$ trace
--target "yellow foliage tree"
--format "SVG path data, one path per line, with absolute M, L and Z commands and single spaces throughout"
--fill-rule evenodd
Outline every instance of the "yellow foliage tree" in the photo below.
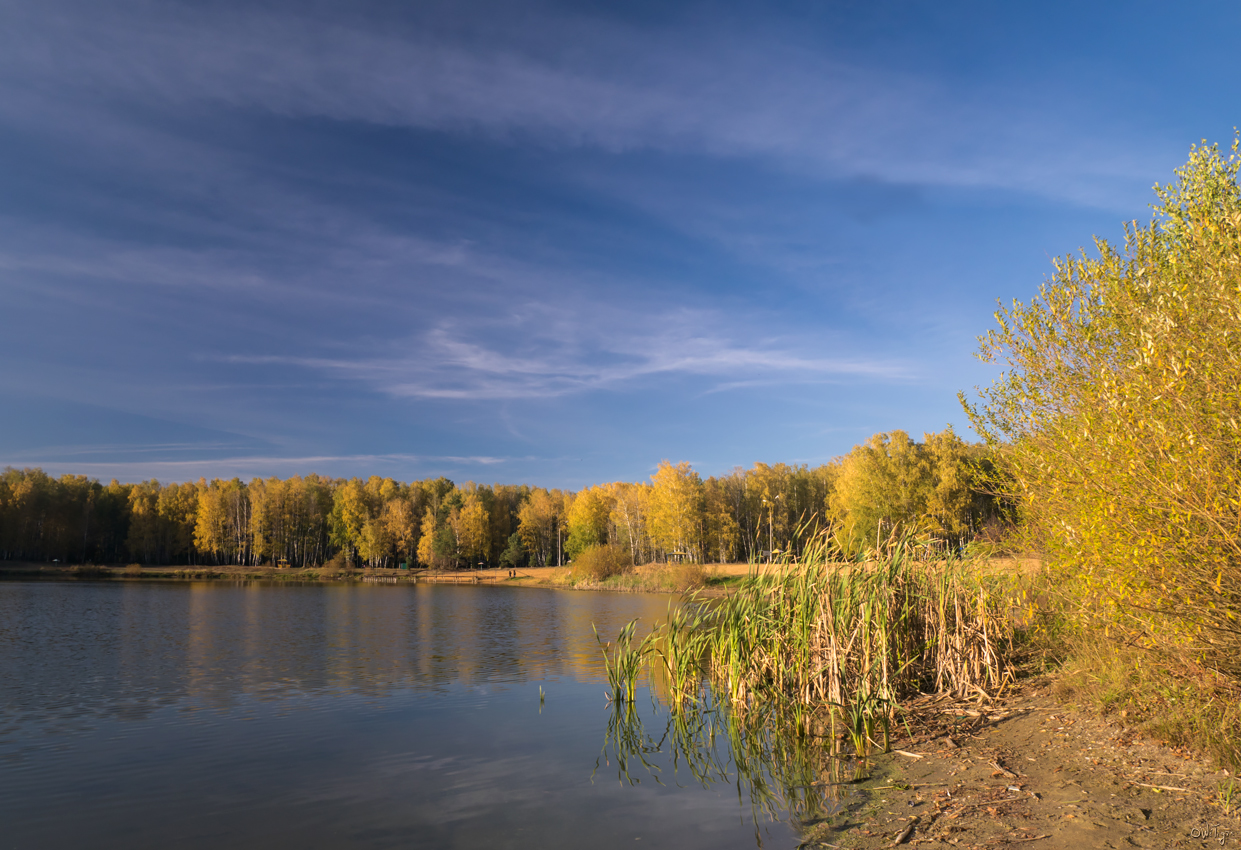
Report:
M 665 459 L 652 476 L 652 487 L 649 506 L 649 527 L 652 540 L 667 553 L 679 553 L 693 560 L 701 560 L 701 535 L 703 519 L 703 485 L 700 478 L 686 461 L 673 466 Z
M 878 546 L 901 528 L 915 532 L 924 526 L 928 496 L 934 485 L 931 467 L 922 448 L 903 431 L 897 430 L 886 434 L 877 434 L 842 458 L 834 492 L 830 501 L 833 518 L 838 524 L 838 538 L 846 551 L 855 552 Z
M 609 521 L 612 508 L 612 494 L 604 487 L 592 487 L 579 492 L 573 499 L 567 511 L 567 526 L 568 536 L 565 546 L 566 554 L 571 558 L 590 547 L 606 543 Z
M 632 563 L 643 563 L 649 550 L 649 532 L 647 523 L 651 489 L 649 485 L 640 483 L 632 484 L 623 482 L 612 485 L 610 523 L 615 530 L 615 542 L 629 548 Z
M 387 536 L 397 553 L 397 557 L 402 561 L 407 561 L 416 555 L 416 542 L 418 538 L 418 524 L 412 503 L 406 497 L 396 497 L 384 505 L 382 518 Z
M 250 501 L 246 486 L 238 478 L 226 482 L 216 479 L 209 485 L 201 485 L 194 537 L 196 546 L 202 551 L 211 554 L 217 563 L 232 563 L 245 564 L 249 562 L 251 531 Z
M 472 565 L 485 556 L 489 541 L 490 520 L 486 507 L 477 491 L 467 493 L 461 507 L 453 510 L 449 522 L 456 539 L 458 555 Z
M 732 561 L 740 538 L 740 526 L 734 517 L 726 488 L 716 479 L 710 477 L 704 485 L 704 559 L 725 562 Z
M 437 544 L 437 535 L 439 528 L 436 518 L 435 510 L 429 506 L 425 511 L 421 525 L 419 541 L 417 545 L 417 559 L 423 566 L 441 568 L 447 565 L 448 559 L 444 553 Z
M 552 562 L 556 552 L 558 525 L 561 517 L 562 501 L 547 490 L 540 488 L 534 488 L 526 502 L 521 507 L 518 514 L 519 520 L 518 533 L 526 549 L 539 566 L 547 566 Z

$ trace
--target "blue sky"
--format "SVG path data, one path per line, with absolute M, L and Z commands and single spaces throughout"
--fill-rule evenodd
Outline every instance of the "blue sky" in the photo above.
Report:
M 998 299 L 1029 298 L 1059 256 L 1149 216 L 1150 185 L 1167 180 L 1199 139 L 1229 143 L 1239 114 L 1238 8 L 1233 4 L 795 2 L 788 4 L 433 2 L 0 2 L 0 463 L 125 480 L 306 474 L 432 477 L 569 487 L 647 477 L 661 459 L 688 460 L 706 476 L 758 461 L 821 464 L 877 431 L 968 430 L 954 395 L 991 379 L 972 354 Z

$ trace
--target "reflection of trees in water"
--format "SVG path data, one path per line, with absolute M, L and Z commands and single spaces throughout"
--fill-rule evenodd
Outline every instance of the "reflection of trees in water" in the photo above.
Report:
M 846 756 L 829 723 L 807 723 L 805 716 L 786 706 L 770 704 L 738 713 L 715 701 L 707 689 L 699 700 L 669 707 L 656 703 L 654 712 L 659 724 L 648 726 L 639 712 L 614 702 L 595 774 L 603 767 L 615 767 L 619 782 L 637 785 L 645 774 L 661 785 L 669 782 L 680 785 L 685 777 L 705 788 L 727 784 L 736 786 L 740 806 L 749 805 L 761 847 L 760 822 L 786 820 L 798 831 L 847 816 L 851 785 L 869 777 L 870 763 Z
M 382 698 L 395 693 L 445 694 L 462 685 L 502 689 L 523 682 L 560 678 L 599 682 L 602 664 L 591 636 L 592 621 L 612 629 L 636 616 L 654 620 L 667 600 L 636 595 L 588 594 L 513 588 L 296 584 L 288 582 L 55 582 L 5 581 L 0 590 L 0 739 L 10 739 L 23 724 L 66 730 L 93 719 L 144 720 L 165 709 L 224 711 L 244 709 L 253 704 L 355 696 Z

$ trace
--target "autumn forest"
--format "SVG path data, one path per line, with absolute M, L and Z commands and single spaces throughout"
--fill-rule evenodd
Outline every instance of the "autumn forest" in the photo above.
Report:
M 0 556 L 7 560 L 107 563 L 318 566 L 332 559 L 372 567 L 419 566 L 439 568 L 561 565 L 592 545 L 611 544 L 625 549 L 635 564 L 678 558 L 701 562 L 755 561 L 800 545 L 810 531 L 829 530 L 842 549 L 858 551 L 899 526 L 955 546 L 998 518 L 997 504 L 972 483 L 989 461 L 983 447 L 964 442 L 949 429 L 916 442 L 902 431 L 876 435 L 844 456 L 818 467 L 761 464 L 704 480 L 686 463 L 661 463 L 649 482 L 602 484 L 575 492 L 522 485 L 455 484 L 444 477 L 404 483 L 381 477 L 333 479 L 318 476 L 172 483 L 104 484 L 84 476 L 50 477 L 38 469 L 6 469 L 0 477 Z

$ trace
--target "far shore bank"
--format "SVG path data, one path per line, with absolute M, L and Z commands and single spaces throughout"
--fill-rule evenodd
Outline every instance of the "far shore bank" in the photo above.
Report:
M 416 583 L 477 584 L 553 588 L 590 591 L 675 593 L 699 591 L 711 595 L 726 592 L 752 573 L 774 567 L 744 563 L 681 564 L 654 563 L 637 566 L 630 572 L 601 581 L 573 580 L 568 566 L 450 570 L 375 568 L 339 570 L 323 567 L 295 568 L 231 565 L 106 565 L 0 561 L 0 578 L 43 578 L 47 579 L 240 581 L 251 580 L 336 583 L 355 582 L 393 584 Z M 1012 570 L 1030 574 L 1039 568 L 1036 560 L 1019 558 L 995 558 L 988 561 L 989 570 Z
M 586 591 L 684 594 L 694 592 L 710 597 L 728 593 L 752 573 L 780 566 L 733 563 L 692 564 L 656 563 L 640 565 L 623 574 L 600 581 L 585 579 L 574 580 L 569 566 L 449 570 L 373 568 L 338 570 L 325 567 L 297 568 L 231 565 L 106 565 L 0 561 L 0 579 L 32 578 L 74 580 L 246 581 L 403 584 L 425 583 L 549 588 Z M 987 568 L 997 571 L 1017 571 L 1028 574 L 1039 568 L 1036 560 L 1006 557 L 990 559 Z
M 693 586 L 678 585 L 676 572 L 680 565 L 658 564 L 644 565 L 627 574 L 605 582 L 569 582 L 569 567 L 492 568 L 472 570 L 450 570 L 365 568 L 350 570 L 335 570 L 328 568 L 279 568 L 268 566 L 215 565 L 103 565 L 0 561 L 0 578 L 45 578 L 49 579 L 238 581 L 254 580 L 337 583 L 346 582 L 480 584 L 587 590 L 678 593 L 703 587 L 725 586 L 747 576 L 754 567 L 745 563 L 695 565 Z

